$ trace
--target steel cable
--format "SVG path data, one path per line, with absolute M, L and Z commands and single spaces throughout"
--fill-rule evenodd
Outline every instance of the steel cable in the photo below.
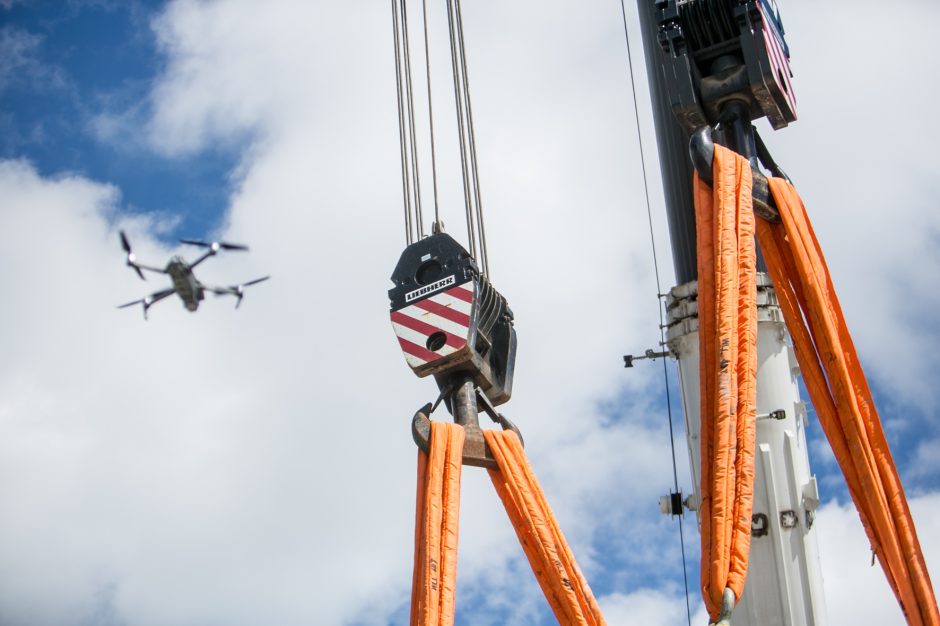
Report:
M 414 235 L 413 240 L 422 238 L 424 233 L 423 212 L 420 181 L 420 169 L 417 151 L 416 128 L 414 109 L 413 83 L 410 56 L 410 42 L 407 18 L 407 9 L 406 0 L 400 0 L 401 28 L 402 57 L 404 65 L 405 84 L 404 88 L 407 105 L 408 131 L 406 138 L 410 144 L 405 154 L 410 153 L 410 172 L 413 182 L 412 189 L 414 213 L 412 218 Z M 397 14 L 393 12 L 393 20 L 397 23 Z
M 427 0 L 422 0 L 423 14 L 424 42 L 424 49 L 425 53 L 428 103 L 428 112 L 432 169 L 433 192 L 435 215 L 435 230 L 439 230 L 440 222 L 435 145 L 433 112 L 432 97 L 432 80 L 430 66 L 430 59 L 428 29 L 427 6 Z
M 476 211 L 476 217 L 480 246 L 480 256 L 481 270 L 483 274 L 489 276 L 488 252 L 487 248 L 478 165 L 475 134 L 468 76 L 464 35 L 460 0 L 455 0 L 455 6 L 458 46 L 467 119 L 470 159 Z
M 471 185 L 467 161 L 467 150 L 464 103 L 464 97 L 460 75 L 455 28 L 453 0 L 447 0 L 448 18 L 448 31 L 451 50 L 452 74 L 454 85 L 455 105 L 457 117 L 462 180 L 463 186 L 466 222 L 470 252 L 473 257 L 477 259 L 475 228 L 473 221 L 473 209 L 470 186 Z
M 650 237 L 657 291 L 657 306 L 660 324 L 661 345 L 665 345 L 665 327 L 661 300 L 662 293 L 652 216 L 649 188 L 638 106 L 632 58 L 624 0 L 620 0 L 622 12 L 624 33 L 628 56 L 628 61 L 638 141 L 640 150 L 642 173 L 650 233 Z M 679 493 L 678 477 L 673 424 L 673 420 L 667 361 L 663 358 L 663 372 L 666 396 L 675 493 Z M 684 533 L 682 515 L 678 515 L 679 529 L 688 623 L 691 625 L 691 615 L 686 558 L 684 544 Z
M 476 261 L 483 277 L 489 275 L 489 268 L 475 132 L 474 128 L 460 0 L 447 0 L 448 27 L 450 40 L 451 64 L 458 131 L 461 169 L 469 252 Z M 397 89 L 406 237 L 408 245 L 425 236 L 420 178 L 410 42 L 406 0 L 392 0 Z M 430 59 L 429 25 L 427 0 L 422 0 L 422 9 L 426 84 L 427 90 L 429 134 L 434 202 L 434 232 L 441 231 L 439 189 L 437 175 L 436 142 L 433 114 L 433 94 Z
M 393 20 L 393 39 L 395 48 L 396 80 L 396 90 L 400 136 L 400 152 L 402 175 L 402 187 L 405 218 L 406 244 L 410 245 L 413 241 L 412 232 L 413 228 L 412 219 L 411 191 L 409 180 L 409 166 L 407 152 L 407 139 L 405 127 L 406 121 L 405 107 L 402 84 L 402 60 L 401 55 L 400 26 L 398 18 L 398 10 L 396 0 L 391 0 Z

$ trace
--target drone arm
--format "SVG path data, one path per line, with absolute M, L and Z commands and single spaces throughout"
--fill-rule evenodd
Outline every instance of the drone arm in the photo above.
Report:
M 132 264 L 138 268 L 152 272 L 158 273 L 165 274 L 167 273 L 165 269 L 136 263 Z
M 136 261 L 130 254 L 126 264 L 133 269 L 142 280 L 147 280 L 142 270 L 146 270 L 158 273 L 166 274 L 166 270 L 138 263 Z
M 192 263 L 190 264 L 190 268 L 194 268 L 208 258 L 215 255 L 217 252 L 210 248 L 202 255 Z
M 232 295 L 237 298 L 236 305 L 235 305 L 238 309 L 244 296 L 244 289 L 249 286 L 268 280 L 271 276 L 264 276 L 266 277 L 259 278 L 236 285 L 224 287 L 218 287 L 204 286 L 204 289 L 218 295 Z
M 147 318 L 147 312 L 150 306 L 176 292 L 175 288 L 170 288 L 156 292 L 147 297 L 120 305 L 116 308 L 124 308 L 138 304 L 143 304 L 143 310 L 145 321 Z
M 152 305 L 157 302 L 175 293 L 176 293 L 176 289 L 171 287 L 167 289 L 156 292 L 147 298 L 149 301 L 148 306 Z

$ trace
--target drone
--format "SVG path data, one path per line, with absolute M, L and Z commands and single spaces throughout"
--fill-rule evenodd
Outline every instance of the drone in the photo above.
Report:
M 195 240 L 181 239 L 181 243 L 206 249 L 204 253 L 191 263 L 179 256 L 172 257 L 164 269 L 139 263 L 136 256 L 133 252 L 125 232 L 121 230 L 120 235 L 123 250 L 126 255 L 126 265 L 134 269 L 142 280 L 146 280 L 143 270 L 168 275 L 173 283 L 172 287 L 155 292 L 148 296 L 116 307 L 124 308 L 142 304 L 144 319 L 147 319 L 149 307 L 175 293 L 179 296 L 188 311 L 196 312 L 207 291 L 219 295 L 231 295 L 236 297 L 235 309 L 239 308 L 244 296 L 244 288 L 268 280 L 271 276 L 266 276 L 235 285 L 219 287 L 205 285 L 194 276 L 193 269 L 199 264 L 222 251 L 248 251 L 248 246 L 223 242 L 207 242 Z

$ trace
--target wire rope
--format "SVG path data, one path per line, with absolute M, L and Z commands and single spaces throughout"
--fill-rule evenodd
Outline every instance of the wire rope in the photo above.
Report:
M 467 58 L 460 0 L 447 0 L 448 29 L 450 42 L 451 64 L 457 120 L 465 213 L 470 254 L 477 262 L 482 277 L 489 275 L 489 267 L 476 141 L 467 68 Z M 408 245 L 425 236 L 420 178 L 414 91 L 406 0 L 392 0 L 400 148 L 405 218 L 406 241 Z M 433 233 L 442 232 L 434 120 L 428 9 L 426 0 L 422 0 L 424 59 L 427 94 L 428 124 L 433 188 L 434 214 Z
M 396 90 L 400 136 L 400 152 L 402 175 L 402 186 L 405 223 L 406 245 L 413 243 L 412 233 L 413 228 L 411 215 L 412 210 L 409 181 L 409 166 L 407 154 L 407 143 L 405 126 L 406 122 L 405 105 L 403 99 L 401 45 L 399 33 L 400 29 L 396 0 L 391 0 L 393 23 L 393 39 L 395 48 Z
M 410 50 L 410 42 L 407 18 L 407 7 L 406 0 L 400 0 L 404 67 L 406 82 L 406 90 L 408 109 L 409 129 L 412 177 L 413 181 L 415 229 L 417 239 L 422 238 L 424 233 L 423 212 L 420 182 L 420 171 L 417 151 L 416 128 L 414 109 L 413 83 L 411 67 Z
M 489 276 L 489 268 L 480 184 L 475 134 L 472 111 L 463 26 L 461 0 L 455 0 L 458 41 L 458 49 L 460 53 L 460 61 L 467 118 L 471 168 L 476 209 L 477 226 L 479 233 L 481 270 L 484 275 Z
M 661 345 L 665 345 L 665 327 L 661 300 L 662 292 L 652 215 L 651 204 L 644 148 L 641 129 L 628 27 L 624 0 L 620 0 L 622 12 L 624 32 L 628 56 L 628 62 L 638 141 L 640 150 L 642 174 L 648 218 L 657 292 L 657 306 L 660 322 L 659 326 L 661 341 Z M 671 396 L 670 392 L 667 360 L 663 357 L 663 373 L 665 388 L 669 429 L 669 433 L 675 492 L 679 493 L 678 478 L 673 421 Z M 691 626 L 691 614 L 682 515 L 678 516 L 683 575 L 688 622 Z
M 451 61 L 458 129 L 461 168 L 467 231 L 471 255 L 475 258 L 477 257 L 476 248 L 475 225 L 474 225 L 469 173 L 467 159 L 467 150 L 464 103 L 457 46 L 453 0 L 447 0 L 448 22 L 448 29 L 451 52 Z
M 432 80 L 430 66 L 430 60 L 427 11 L 427 0 L 422 0 L 423 14 L 425 64 L 427 83 L 428 113 L 432 167 L 433 192 L 435 215 L 435 223 L 436 229 L 440 229 L 440 219 L 437 176 L 433 110 L 432 99 Z

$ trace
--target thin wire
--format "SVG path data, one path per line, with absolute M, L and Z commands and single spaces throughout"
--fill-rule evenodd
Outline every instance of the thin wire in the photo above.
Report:
M 421 197 L 420 176 L 419 163 L 417 153 L 416 128 L 414 110 L 413 84 L 410 57 L 410 42 L 407 18 L 407 11 L 406 0 L 401 0 L 402 30 L 408 107 L 411 160 L 412 166 L 412 175 L 414 182 L 414 200 L 417 238 L 422 238 L 424 233 L 423 212 Z
M 650 238 L 653 257 L 657 291 L 657 307 L 659 315 L 660 325 L 661 345 L 665 345 L 665 328 L 661 301 L 662 293 L 652 216 L 651 204 L 638 106 L 627 20 L 624 0 L 620 0 L 625 38 L 628 55 L 628 61 L 638 140 L 640 151 L 643 180 L 650 232 Z M 675 492 L 679 493 L 678 477 L 675 446 L 671 397 L 669 385 L 667 358 L 663 358 L 663 371 L 666 394 L 670 444 L 671 449 Z M 691 613 L 683 530 L 682 515 L 678 515 L 679 522 L 680 540 L 688 622 L 691 626 Z
M 487 248 L 478 166 L 475 134 L 470 93 L 462 19 L 462 11 L 460 0 L 456 0 L 456 12 L 458 35 L 458 47 L 460 55 L 465 101 L 468 121 L 470 156 L 479 235 L 481 256 L 480 257 L 482 274 L 489 276 L 488 252 Z
M 467 159 L 467 148 L 465 135 L 466 131 L 464 121 L 465 114 L 463 104 L 463 94 L 461 89 L 460 70 L 459 65 L 454 21 L 453 0 L 447 0 L 449 26 L 448 30 L 451 50 L 452 74 L 454 83 L 455 103 L 457 116 L 462 180 L 464 196 L 467 230 L 471 256 L 477 258 L 470 190 L 470 183 Z
M 427 0 L 422 0 L 426 70 L 428 102 L 428 111 L 432 165 L 432 170 L 435 214 L 435 222 L 439 227 L 440 221 L 435 148 L 433 115 L 431 77 L 429 50 L 427 7 Z
M 402 186 L 404 211 L 405 217 L 406 245 L 412 244 L 412 226 L 411 215 L 412 211 L 408 171 L 409 167 L 407 152 L 407 135 L 405 129 L 405 106 L 403 100 L 403 87 L 402 82 L 400 38 L 399 34 L 400 28 L 398 17 L 397 0 L 391 0 L 393 23 L 393 35 L 395 50 L 396 78 L 396 89 L 400 136 L 400 151 L 402 175 Z

